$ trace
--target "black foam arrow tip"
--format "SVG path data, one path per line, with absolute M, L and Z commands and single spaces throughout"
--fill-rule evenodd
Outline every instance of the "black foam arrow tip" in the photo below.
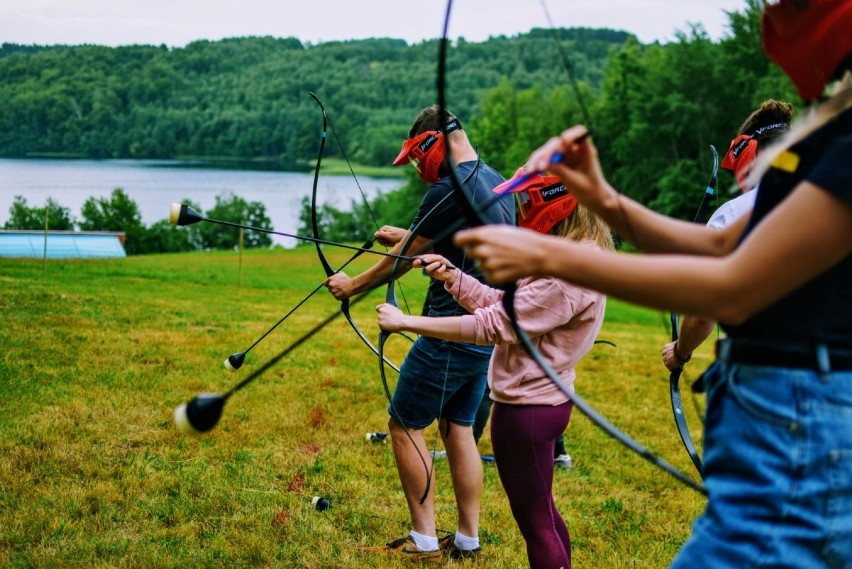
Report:
M 226 397 L 220 394 L 199 394 L 187 403 L 179 406 L 175 411 L 174 419 L 179 430 L 184 433 L 191 434 L 199 434 L 212 430 L 220 420 Z
M 241 368 L 244 362 L 245 358 L 245 352 L 240 352 L 230 355 L 224 362 L 225 368 L 232 372 L 234 372 Z
M 196 223 L 203 220 L 203 216 L 198 212 L 188 205 L 175 202 L 171 204 L 169 219 L 169 223 L 175 225 L 184 226 Z

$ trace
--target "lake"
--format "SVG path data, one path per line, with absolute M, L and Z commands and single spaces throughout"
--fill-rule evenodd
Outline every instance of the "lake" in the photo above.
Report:
M 115 188 L 120 187 L 138 205 L 144 225 L 168 218 L 171 203 L 191 200 L 205 211 L 215 206 L 215 197 L 230 194 L 263 204 L 275 230 L 294 234 L 298 228 L 301 200 L 312 193 L 313 173 L 257 171 L 186 167 L 186 163 L 175 161 L 143 160 L 70 160 L 48 159 L 0 159 L 0 228 L 8 220 L 10 208 L 16 195 L 22 195 L 27 201 L 28 207 L 43 207 L 48 197 L 69 210 L 72 217 L 79 220 L 82 205 L 89 197 L 108 198 Z M 363 201 L 353 176 L 321 176 L 318 188 L 318 202 L 349 211 L 352 200 Z M 368 199 L 400 187 L 404 182 L 400 179 L 359 177 L 358 181 Z M 274 243 L 287 247 L 295 245 L 296 239 L 272 235 Z

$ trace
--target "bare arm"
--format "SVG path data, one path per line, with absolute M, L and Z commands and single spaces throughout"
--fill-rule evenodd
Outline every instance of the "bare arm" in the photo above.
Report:
M 684 360 L 690 359 L 694 350 L 710 336 L 716 324 L 715 320 L 692 316 L 685 316 L 682 321 L 678 340 L 665 345 L 662 352 L 662 357 L 664 364 L 670 370 L 683 367 Z
M 458 342 L 469 342 L 473 339 L 463 337 L 461 331 L 461 316 L 436 317 L 413 316 L 404 314 L 401 310 L 389 304 L 381 304 L 376 308 L 381 329 L 391 332 L 401 332 L 406 331 L 429 337 Z
M 852 205 L 805 181 L 765 219 L 733 253 L 723 257 L 701 257 L 678 255 L 633 255 L 586 249 L 565 240 L 509 227 L 491 226 L 459 232 L 455 242 L 466 249 L 469 256 L 479 260 L 482 271 L 491 282 L 504 283 L 525 276 L 555 276 L 627 301 L 663 310 L 698 315 L 732 324 L 741 323 L 827 270 L 852 253 Z
M 396 244 L 404 241 L 408 234 L 408 232 L 404 229 L 388 225 L 384 225 L 375 232 L 374 236 L 381 245 L 386 247 L 390 247 Z
M 587 128 L 576 125 L 550 140 L 532 154 L 528 162 L 529 167 L 542 171 L 547 170 L 559 176 L 579 201 L 594 211 L 613 229 L 643 251 L 655 253 L 678 253 L 719 256 L 732 250 L 744 226 L 745 220 L 721 231 L 668 217 L 647 208 L 618 192 L 605 178 L 601 169 L 596 148 L 590 138 L 583 138 Z M 564 156 L 563 161 L 555 165 L 550 164 L 551 157 L 557 152 Z
M 339 272 L 326 279 L 325 285 L 336 299 L 342 300 L 374 287 L 388 279 L 392 270 L 396 259 L 392 257 L 383 256 L 376 264 L 355 277 L 350 277 L 345 273 Z M 407 252 L 416 252 L 429 245 L 430 240 L 421 236 L 417 236 L 409 247 Z M 405 237 L 389 251 L 394 254 L 404 254 L 401 250 L 410 233 L 406 232 Z M 401 276 L 411 268 L 411 263 L 401 262 L 397 276 Z

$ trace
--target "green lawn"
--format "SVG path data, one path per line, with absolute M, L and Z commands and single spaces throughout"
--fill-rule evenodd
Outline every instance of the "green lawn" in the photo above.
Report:
M 0 565 L 16 567 L 395 567 L 394 563 L 361 555 L 357 546 L 378 544 L 407 533 L 407 514 L 389 445 L 366 443 L 365 432 L 386 430 L 386 402 L 374 357 L 340 318 L 228 401 L 219 427 L 201 438 L 181 437 L 171 420 L 175 407 L 200 392 L 223 392 L 292 342 L 339 306 L 323 289 L 251 352 L 239 374 L 229 374 L 221 364 L 228 355 L 245 349 L 322 280 L 322 272 L 311 248 L 247 253 L 221 252 L 150 256 L 104 261 L 31 261 L 0 259 L 0 458 Z M 556 501 L 571 530 L 575 566 L 593 568 L 665 567 L 688 535 L 691 523 L 703 507 L 704 499 L 625 450 L 577 413 L 565 435 L 575 468 L 557 472 Z M 667 374 L 658 356 L 668 334 L 661 314 L 610 301 L 602 336 L 619 347 L 597 345 L 578 369 L 577 390 L 617 425 L 685 471 L 692 472 L 671 418 Z M 481 530 L 486 559 L 480 567 L 526 567 L 525 547 L 511 516 L 493 464 L 486 464 Z M 436 463 L 438 528 L 455 531 L 455 516 L 446 461 Z M 372 339 L 377 336 L 373 307 L 384 299 L 382 290 L 352 309 L 357 321 Z M 403 279 L 407 301 L 416 312 L 422 303 L 424 277 L 414 271 Z M 694 438 L 701 440 L 696 410 L 704 406 L 684 391 Z M 685 375 L 688 382 L 710 361 L 710 348 L 703 347 Z M 409 344 L 396 338 L 388 344 L 391 359 L 400 362 Z M 310 504 L 314 495 L 326 496 L 332 508 L 319 513 Z M 483 454 L 492 452 L 487 432 L 480 444 Z M 369 258 L 356 261 L 355 271 L 373 261 Z M 342 263 L 347 253 L 333 253 L 334 262 Z

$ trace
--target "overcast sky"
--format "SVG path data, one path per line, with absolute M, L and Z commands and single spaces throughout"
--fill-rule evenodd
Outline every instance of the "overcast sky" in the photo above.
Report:
M 446 4 L 445 0 L 204 0 L 0 0 L 0 42 L 47 45 L 88 43 L 104 45 L 153 44 L 180 48 L 197 39 L 216 40 L 227 37 L 256 36 L 295 37 L 306 43 L 373 37 L 403 38 L 410 43 L 440 36 Z M 726 10 L 744 10 L 746 0 L 545 0 L 556 27 L 605 27 L 633 32 L 642 42 L 671 41 L 677 30 L 686 31 L 690 24 L 700 23 L 715 41 L 728 32 Z M 463 37 L 469 41 L 482 41 L 493 35 L 515 35 L 537 27 L 547 27 L 547 19 L 539 0 L 454 0 L 450 29 L 450 38 Z

